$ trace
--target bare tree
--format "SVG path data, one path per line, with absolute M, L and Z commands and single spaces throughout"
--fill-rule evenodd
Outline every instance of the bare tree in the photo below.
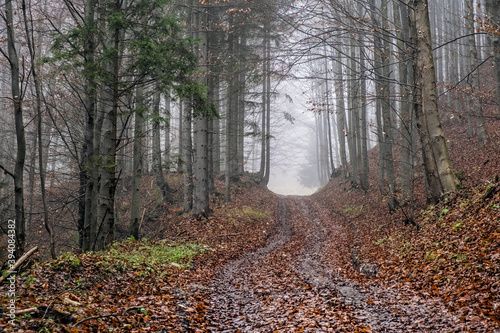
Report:
M 477 131 L 478 139 L 481 144 L 485 144 L 488 138 L 488 136 L 484 121 L 483 106 L 481 100 L 477 97 L 480 87 L 480 80 L 478 67 L 479 63 L 479 60 L 475 37 L 475 29 L 474 25 L 475 19 L 473 4 L 470 4 L 470 1 L 464 1 L 466 16 L 465 21 L 468 35 L 469 33 L 468 44 L 470 59 L 470 63 L 471 81 L 470 86 L 474 105 L 476 125 Z
M 14 112 L 17 147 L 14 174 L 15 213 L 16 249 L 16 257 L 20 257 L 24 252 L 26 234 L 25 233 L 24 189 L 24 170 L 26 151 L 26 146 L 24 125 L 23 118 L 23 92 L 21 91 L 19 58 L 17 53 L 14 21 L 13 0 L 5 0 L 5 16 L 3 17 L 6 25 L 7 45 L 7 54 L 3 49 L 1 51 L 8 61 L 10 65 L 11 93 Z
M 437 97 L 436 78 L 432 48 L 429 17 L 427 0 L 410 0 L 411 9 L 410 16 L 411 37 L 414 45 L 414 84 L 416 88 L 414 102 L 418 127 L 420 131 L 423 159 L 427 177 L 430 186 L 429 199 L 433 202 L 439 201 L 442 197 L 455 191 L 459 182 L 453 172 L 445 138 L 441 126 L 437 103 Z

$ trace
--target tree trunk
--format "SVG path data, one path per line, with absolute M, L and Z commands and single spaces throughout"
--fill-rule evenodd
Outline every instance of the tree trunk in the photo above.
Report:
M 136 88 L 136 106 L 134 114 L 135 119 L 134 124 L 133 162 L 133 169 L 131 203 L 131 208 L 129 228 L 129 235 L 134 237 L 135 241 L 139 239 L 141 196 L 140 190 L 141 190 L 142 171 L 143 163 L 143 150 L 142 152 L 143 143 L 144 113 L 146 109 L 144 91 L 144 87 L 141 85 Z
M 25 231 L 28 236 L 31 230 L 33 215 L 34 200 L 35 182 L 35 174 L 37 162 L 38 148 L 38 131 L 36 130 L 33 135 L 31 146 L 30 158 L 28 176 L 28 199 L 27 197 L 28 205 L 28 209 L 26 221 Z M 0 186 L 2 185 L 1 178 L 0 179 Z
M 230 202 L 230 185 L 234 180 L 238 178 L 238 98 L 239 69 L 239 63 L 235 62 L 230 69 L 230 73 L 229 86 L 227 90 L 228 97 L 227 95 L 228 106 L 226 114 L 226 186 L 225 201 Z M 238 38 L 233 31 L 228 38 L 228 50 L 229 54 L 234 56 L 237 49 L 237 40 Z M 229 25 L 233 26 L 233 20 L 230 16 Z
M 410 4 L 414 11 L 410 15 L 410 25 L 412 29 L 413 45 L 415 45 L 414 54 L 414 82 L 416 89 L 415 102 L 417 122 L 420 132 L 425 169 L 428 177 L 430 190 L 429 199 L 433 202 L 439 201 L 443 196 L 455 191 L 459 182 L 453 173 L 444 135 L 441 126 L 438 110 L 437 102 L 436 79 L 430 34 L 430 26 L 427 0 L 411 0 Z
M 336 100 L 337 127 L 337 131 L 340 155 L 341 165 L 342 165 L 345 178 L 349 178 L 349 171 L 347 162 L 346 143 L 345 144 L 347 130 L 345 124 L 345 113 L 344 90 L 344 83 L 342 69 L 342 61 L 340 52 L 336 52 L 335 70 L 336 84 L 335 88 Z
M 170 190 L 168 184 L 165 179 L 163 172 L 161 144 L 160 121 L 160 102 L 161 96 L 159 92 L 155 92 L 153 98 L 153 108 L 152 106 L 153 114 L 153 130 L 153 157 L 152 155 L 153 163 L 153 171 L 155 175 L 156 183 L 160 190 L 162 195 L 163 202 L 168 202 L 170 199 Z M 164 142 L 170 144 L 169 135 L 169 118 L 166 125 L 167 129 L 165 134 L 166 138 Z M 167 158 L 168 154 L 166 147 L 165 159 L 168 166 L 168 160 Z M 166 99 L 169 99 L 168 95 Z M 169 102 L 167 100 L 167 105 Z M 166 115 L 169 117 L 169 114 Z
M 360 98 L 361 102 L 360 109 L 360 133 L 359 137 L 360 143 L 360 153 L 361 157 L 360 164 L 360 185 L 363 190 L 367 192 L 369 188 L 369 171 L 368 148 L 368 142 L 369 138 L 367 120 L 366 81 L 363 77 L 360 83 Z M 363 68 L 365 64 L 364 52 L 361 52 L 361 67 Z
M 171 156 L 172 152 L 171 139 L 171 125 L 172 121 L 171 104 L 171 100 L 170 93 L 165 94 L 165 114 L 167 120 L 165 124 L 164 143 L 164 148 L 163 159 L 164 160 L 160 159 L 160 165 L 162 168 L 162 173 L 164 169 L 169 173 L 171 166 Z M 160 117 L 160 107 L 161 97 L 158 92 L 157 100 L 154 101 L 154 105 L 153 112 L 155 112 L 159 115 L 157 116 Z M 156 124 L 158 128 L 157 130 L 160 131 L 160 118 L 158 118 Z M 155 123 L 153 123 L 153 132 L 154 130 Z M 158 149 L 158 143 L 161 141 L 158 141 L 156 149 Z M 160 151 L 161 149 L 161 143 L 160 146 Z M 161 159 L 161 152 L 160 157 Z M 155 145 L 155 143 L 152 144 Z
M 263 48 L 262 76 L 262 103 L 261 126 L 261 146 L 260 167 L 259 176 L 263 181 L 267 166 L 266 165 L 267 151 L 266 147 L 267 137 L 267 124 L 266 126 L 267 118 L 267 93 L 268 89 L 267 84 L 268 83 L 267 78 L 268 74 L 267 69 L 267 45 L 268 47 L 267 39 L 269 38 L 269 34 L 268 29 L 264 29 Z M 268 26 L 265 24 L 265 28 Z
M 468 41 L 469 52 L 471 61 L 470 65 L 471 77 L 471 83 L 472 100 L 474 103 L 473 109 L 477 111 L 475 113 L 478 139 L 480 144 L 483 145 L 487 142 L 488 136 L 485 125 L 483 111 L 483 105 L 478 95 L 480 88 L 480 80 L 478 68 L 479 61 L 475 38 L 475 26 L 474 28 L 475 17 L 473 7 L 469 0 L 464 0 L 466 15 L 465 22 L 466 20 L 467 33 L 469 34 Z
M 350 67 L 349 72 L 348 95 L 348 105 L 349 103 L 348 112 L 348 145 L 350 161 L 352 166 L 351 182 L 354 184 L 358 184 L 358 167 L 357 152 L 356 150 L 357 146 L 356 127 L 357 125 L 355 121 L 356 117 L 355 113 L 358 112 L 357 107 L 357 98 L 356 79 L 355 74 L 357 66 L 356 61 L 356 49 L 355 45 L 349 45 L 350 53 Z
M 325 89 L 326 109 L 328 141 L 328 152 L 329 156 L 330 170 L 331 170 L 329 174 L 333 173 L 335 168 L 333 152 L 333 139 L 332 135 L 331 118 L 330 120 L 331 114 L 330 99 L 329 78 L 328 73 L 329 67 L 329 63 L 326 50 L 326 45 L 323 47 L 324 59 L 323 58 L 324 66 L 325 78 L 324 83 Z
M 500 115 L 500 37 L 499 33 L 487 31 L 490 35 L 490 41 L 492 48 L 492 52 L 495 65 L 496 80 L 497 96 L 498 112 Z M 485 0 L 485 5 L 486 9 L 491 21 L 492 28 L 495 30 L 500 26 L 500 0 Z
M 209 185 L 208 134 L 209 117 L 208 110 L 194 110 L 194 169 L 193 175 L 194 181 L 193 214 L 207 216 L 209 212 L 209 199 L 210 189 Z M 199 65 L 202 69 L 207 66 L 207 37 L 206 33 L 207 25 L 207 14 L 203 6 L 199 4 L 193 13 L 193 26 L 195 31 L 194 35 L 195 39 L 201 40 L 196 53 Z M 202 79 L 204 84 L 207 84 L 207 78 L 205 75 Z
M 25 223 L 24 200 L 24 168 L 26 152 L 26 145 L 23 118 L 23 111 L 21 89 L 19 79 L 20 75 L 18 55 L 16 49 L 12 2 L 11 0 L 5 0 L 5 13 L 8 51 L 8 59 L 10 64 L 11 84 L 11 92 L 14 110 L 17 149 L 14 173 L 15 212 L 16 251 L 14 256 L 19 257 L 24 253 L 25 243 Z
M 38 70 L 36 65 L 37 61 L 35 53 L 35 49 L 33 44 L 32 33 L 28 25 L 28 18 L 25 0 L 23 0 L 22 3 L 23 15 L 25 26 L 26 37 L 30 55 L 31 65 L 31 71 L 35 88 L 35 105 L 37 116 L 38 149 L 38 158 L 40 174 L 40 186 L 44 220 L 44 224 L 49 236 L 49 246 L 52 259 L 56 259 L 55 244 L 55 237 L 53 229 L 50 223 L 47 203 L 45 183 L 45 174 L 43 170 L 43 153 L 42 130 L 42 97 L 41 84 L 38 75 Z
M 96 0 L 87 0 L 85 7 L 85 26 L 84 61 L 85 70 L 84 102 L 84 106 L 86 114 L 86 126 L 84 142 L 82 149 L 82 161 L 80 169 L 80 182 L 85 184 L 84 208 L 79 212 L 84 215 L 80 217 L 80 222 L 79 227 L 81 248 L 84 252 L 89 251 L 95 248 L 98 224 L 98 201 L 99 185 L 98 181 L 99 173 L 98 161 L 100 157 L 100 142 L 103 116 L 100 112 L 97 116 L 97 82 L 94 68 L 95 64 L 95 41 L 94 30 L 95 26 L 96 4 Z
M 271 40 L 269 35 L 270 31 L 270 27 L 269 22 L 266 28 L 268 34 L 266 40 L 267 44 L 266 49 L 267 53 L 265 57 L 266 69 L 266 75 L 265 80 L 267 81 L 266 86 L 266 102 L 266 142 L 266 160 L 265 164 L 266 166 L 264 175 L 263 180 L 263 184 L 268 185 L 270 179 L 271 167 L 271 135 Z
M 104 249 L 114 241 L 115 235 L 115 192 L 117 184 L 116 171 L 117 128 L 117 123 L 119 96 L 119 80 L 120 50 L 119 52 L 121 30 L 118 24 L 113 29 L 105 45 L 112 54 L 104 65 L 105 72 L 110 76 L 111 80 L 103 85 L 102 95 L 104 116 L 103 123 L 103 138 L 101 156 L 101 186 L 100 191 L 101 205 L 101 216 L 98 222 L 100 223 L 97 233 L 97 243 L 98 249 Z M 121 0 L 116 0 L 112 5 L 112 11 L 116 13 L 121 11 L 124 4 Z
M 185 212 L 190 212 L 193 207 L 193 168 L 192 145 L 192 131 L 191 127 L 192 116 L 191 105 L 186 106 L 184 102 L 183 102 L 180 107 L 182 109 L 182 139 L 181 137 L 182 145 L 182 170 L 184 182 L 183 191 L 183 207 Z
M 359 104 L 359 132 L 358 137 L 359 145 L 358 143 L 359 155 L 359 184 L 366 194 L 369 188 L 369 171 L 368 148 L 368 143 L 369 137 L 367 119 L 367 81 L 363 75 L 360 79 L 359 98 L 358 106 Z M 358 34 L 360 54 L 359 67 L 364 70 L 367 62 L 365 49 L 366 39 L 363 33 Z M 361 3 L 358 3 L 358 15 L 362 18 L 364 15 L 364 9 Z
M 246 91 L 246 66 L 244 65 L 239 66 L 237 76 L 237 147 L 237 156 L 238 176 L 242 176 L 244 173 L 244 143 L 245 119 L 246 107 L 245 103 Z M 246 56 L 245 53 L 247 49 L 247 29 L 243 26 L 238 46 L 238 50 L 239 58 L 244 60 Z
M 413 118 L 411 110 L 411 94 L 410 83 L 412 82 L 409 78 L 412 70 L 412 66 L 411 60 L 408 56 L 408 42 L 409 38 L 408 23 L 408 10 L 406 4 L 393 2 L 395 23 L 397 31 L 397 40 L 399 64 L 399 92 L 401 97 L 400 101 L 401 115 L 401 125 L 400 123 L 402 145 L 401 156 L 401 185 L 403 197 L 403 202 L 407 202 L 413 192 L 412 177 L 414 172 L 413 167 L 413 159 L 412 157 L 414 153 L 412 149 L 413 134 Z
M 209 212 L 209 192 L 210 190 L 208 180 L 208 116 L 205 114 L 195 115 L 194 124 L 194 144 L 195 148 L 194 153 L 195 158 L 194 175 L 194 191 L 193 210 L 193 214 L 206 216 Z
M 220 136 L 220 122 L 219 117 L 214 117 L 209 120 L 209 160 L 211 163 L 210 167 L 209 184 L 212 192 L 216 191 L 215 187 L 214 182 L 215 177 L 220 174 L 221 155 Z M 209 102 L 213 105 L 217 105 L 219 102 L 219 80 L 216 73 L 210 76 L 209 89 Z
M 386 170 L 388 195 L 389 197 L 389 209 L 394 212 L 395 209 L 395 178 L 393 154 L 393 146 L 392 141 L 394 136 L 393 133 L 391 105 L 390 87 L 389 83 L 390 77 L 390 46 L 388 40 L 389 36 L 384 35 L 388 25 L 388 7 L 387 0 L 381 0 L 381 6 L 382 24 L 380 28 L 382 44 L 382 63 L 382 89 L 381 93 L 382 99 L 382 106 L 384 141 L 385 146 L 384 153 L 384 166 Z

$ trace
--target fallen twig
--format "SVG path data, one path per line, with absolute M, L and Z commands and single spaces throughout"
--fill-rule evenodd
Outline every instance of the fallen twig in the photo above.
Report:
M 42 321 L 44 320 L 46 316 L 55 317 L 62 323 L 64 324 L 68 324 L 76 321 L 77 319 L 76 317 L 69 313 L 62 312 L 55 309 L 51 309 L 50 306 L 39 306 L 37 309 L 36 313 L 43 313 L 41 320 Z
M 17 310 L 15 311 L 15 315 L 19 315 L 23 314 L 28 313 L 38 312 L 38 308 L 34 307 L 30 308 Z
M 147 208 L 144 208 L 140 222 L 138 230 L 140 230 L 143 222 L 146 209 Z
M 80 303 L 76 301 L 74 301 L 66 297 L 64 297 L 62 302 L 65 304 L 75 307 L 81 306 L 81 303 Z
M 109 314 L 107 315 L 102 315 L 85 318 L 79 321 L 74 324 L 73 323 L 73 327 L 75 327 L 80 324 L 87 321 L 95 319 L 110 317 L 115 317 L 118 321 L 122 322 L 121 321 L 117 314 Z
M 490 199 L 495 193 L 498 189 L 498 185 L 493 185 L 495 186 L 490 187 L 482 197 L 482 200 L 485 201 L 486 199 Z
M 16 272 L 17 268 L 30 256 L 36 251 L 39 249 L 36 246 L 27 252 L 17 260 L 13 267 L 8 270 L 5 276 L 1 276 L 0 279 L 0 283 L 6 278 L 12 274 Z

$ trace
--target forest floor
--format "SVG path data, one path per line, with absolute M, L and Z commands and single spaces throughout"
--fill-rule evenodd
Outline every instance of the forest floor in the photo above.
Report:
M 211 202 L 215 212 L 208 218 L 198 219 L 185 215 L 178 215 L 174 207 L 154 220 L 146 220 L 143 228 L 155 231 L 155 240 L 129 241 L 118 243 L 108 251 L 78 255 L 71 254 L 33 265 L 15 280 L 17 321 L 15 327 L 9 326 L 7 316 L 0 317 L 0 331 L 37 332 L 338 332 L 500 332 L 500 183 L 498 177 L 500 166 L 500 127 L 490 127 L 491 143 L 481 149 L 458 130 L 447 132 L 454 165 L 465 172 L 464 187 L 450 202 L 429 207 L 423 204 L 422 189 L 417 188 L 415 219 L 420 228 L 403 223 L 410 207 L 404 207 L 389 215 L 385 199 L 374 185 L 366 194 L 352 187 L 340 177 L 334 179 L 323 189 L 310 197 L 278 196 L 246 178 L 233 189 L 233 202 L 225 205 L 218 196 Z M 7 311 L 6 291 L 11 285 L 3 284 L 0 288 L 3 311 Z

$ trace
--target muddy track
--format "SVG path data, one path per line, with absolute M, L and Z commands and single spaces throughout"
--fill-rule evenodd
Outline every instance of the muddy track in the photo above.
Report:
M 307 197 L 281 197 L 278 206 L 278 230 L 265 247 L 227 264 L 220 272 L 210 287 L 211 297 L 207 314 L 210 325 L 207 330 L 215 332 L 290 332 L 302 330 L 308 332 L 351 332 L 363 329 L 376 332 L 421 332 L 457 328 L 457 318 L 450 314 L 438 300 L 431 301 L 418 298 L 399 290 L 379 286 L 375 282 L 359 286 L 351 277 L 355 275 L 355 268 L 351 259 L 352 249 L 357 240 L 352 224 L 345 218 Z M 435 319 L 423 321 L 423 317 Z

